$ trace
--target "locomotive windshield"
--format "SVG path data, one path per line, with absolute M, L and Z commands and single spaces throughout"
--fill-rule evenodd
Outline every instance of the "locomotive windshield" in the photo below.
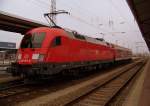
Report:
M 21 48 L 40 48 L 42 45 L 42 43 L 45 37 L 45 32 L 37 32 L 39 33 L 34 33 L 25 35 L 23 39 L 21 44 Z

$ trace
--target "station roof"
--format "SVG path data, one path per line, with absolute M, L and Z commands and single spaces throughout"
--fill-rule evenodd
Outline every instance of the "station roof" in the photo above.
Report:
M 136 19 L 140 29 L 142 33 L 143 37 L 145 40 L 149 49 L 150 52 L 150 0 L 127 0 L 128 3 L 132 11 L 132 12 L 134 15 Z
M 37 21 L 35 21 L 28 19 L 18 16 L 14 15 L 1 11 L 0 12 L 0 29 L 6 31 L 14 32 L 23 34 L 27 31 L 32 28 L 34 28 L 42 26 L 48 27 L 48 25 L 42 23 Z

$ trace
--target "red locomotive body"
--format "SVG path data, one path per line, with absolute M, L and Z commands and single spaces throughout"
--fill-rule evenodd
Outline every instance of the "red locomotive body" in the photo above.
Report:
M 82 35 L 75 32 L 73 32 L 67 31 L 61 28 L 55 28 L 39 27 L 41 28 L 37 28 L 33 29 L 26 34 L 23 39 L 19 50 L 18 51 L 18 57 L 17 61 L 14 65 L 13 64 L 11 69 L 12 73 L 16 74 L 20 73 L 26 75 L 50 75 L 57 74 L 67 69 L 69 70 L 70 69 L 78 67 L 84 67 L 92 65 L 98 65 L 102 63 L 108 63 L 120 60 L 126 60 L 131 59 L 131 51 L 127 49 L 111 44 L 101 40 L 83 36 Z

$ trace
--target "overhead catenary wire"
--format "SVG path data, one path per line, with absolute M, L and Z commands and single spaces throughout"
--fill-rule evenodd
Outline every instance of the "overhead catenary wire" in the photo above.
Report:
M 72 14 L 70 15 L 73 18 L 83 23 L 85 23 L 89 25 L 92 26 L 92 25 L 84 20 Z M 39 7 L 41 3 L 42 4 L 44 2 L 40 0 L 36 0 L 36 1 L 34 0 L 35 2 L 34 4 Z M 46 7 L 49 7 L 49 4 L 48 3 L 44 3 L 44 4 Z M 48 22 L 49 23 L 49 21 L 46 19 Z M 95 25 L 94 28 L 95 28 Z M 33 2 L 33 1 L 32 1 Z M 36 4 L 35 3 L 36 3 Z
M 92 14 L 92 16 L 96 17 L 100 17 L 96 15 L 98 14 L 94 14 L 94 12 L 92 12 L 89 10 L 80 6 L 77 2 L 72 1 L 72 4 L 75 4 L 74 6 L 78 7 L 75 9 L 79 8 L 77 9 L 83 13 L 87 13 L 85 14 L 91 17 L 89 18 L 93 18 L 91 16 Z M 89 15 L 90 13 L 91 15 Z M 72 6 L 73 6 L 74 5 L 72 5 Z
M 131 26 L 128 21 L 122 14 L 124 12 L 119 11 L 122 9 L 118 8 L 118 7 L 114 2 L 113 0 L 108 0 L 108 1 L 111 5 L 118 13 L 119 16 L 126 22 L 127 22 L 128 26 L 131 27 Z
M 42 3 L 43 3 L 47 6 L 48 6 L 50 5 L 46 2 L 39 0 L 35 0 L 41 4 Z M 73 8 L 71 6 L 63 2 L 61 2 L 65 4 L 66 7 L 66 4 L 69 8 Z M 82 12 L 79 10 L 83 10 L 81 9 L 77 9 L 77 7 L 75 11 Z M 83 12 L 81 13 L 85 13 L 87 12 Z M 89 13 L 88 12 L 88 14 L 89 14 Z M 87 14 L 86 13 L 86 15 L 87 15 Z
M 99 33 L 100 29 L 103 34 L 103 32 L 106 33 L 111 34 L 111 32 L 103 28 L 100 28 L 99 25 L 100 24 L 96 25 L 93 23 L 89 22 L 89 21 L 84 19 L 79 16 L 76 15 L 72 13 L 70 13 L 70 16 L 74 19 L 87 25 L 90 26 L 90 27 L 98 30 Z M 51 6 L 50 5 L 48 2 L 40 0 L 35 0 L 33 1 L 40 3 L 37 5 L 41 5 L 42 4 L 46 6 L 47 7 Z M 75 8 L 74 11 L 80 12 L 85 14 L 89 17 L 91 17 L 85 13 L 87 12 L 84 12 L 82 11 L 85 10 L 86 11 L 87 9 L 82 8 L 78 5 L 76 6 L 80 9 Z M 61 2 L 61 4 L 65 4 L 65 8 L 66 6 L 73 9 L 75 7 L 72 7 L 64 2 Z M 91 13 L 91 11 L 90 13 L 88 9 L 88 14 Z M 93 15 L 95 14 L 93 13 L 92 13 Z M 76 4 L 75 2 L 74 4 Z
M 39 7 L 39 9 L 44 10 L 43 8 L 44 8 L 46 9 L 47 6 L 48 8 L 48 5 L 44 3 L 44 5 L 41 1 L 37 0 L 36 1 L 34 0 L 30 0 L 28 1 L 34 3 L 35 6 Z M 41 6 L 43 7 L 42 9 Z M 38 1 L 38 2 L 37 3 L 37 1 Z
M 73 14 L 72 12 L 70 15 L 70 16 L 75 19 L 81 22 L 90 26 L 91 27 L 93 27 L 99 30 L 102 30 L 104 32 L 109 32 L 107 30 L 100 28 L 99 29 L 99 25 L 95 25 L 92 23 L 91 23 L 84 19 L 78 16 Z M 60 2 L 61 4 L 66 4 L 64 5 L 70 8 L 74 8 L 64 2 Z M 46 2 L 40 0 L 36 0 L 37 2 L 40 1 L 40 3 L 44 2 L 44 4 L 48 5 L 46 6 L 50 5 Z M 82 14 L 86 12 L 79 11 L 81 10 L 85 10 L 80 8 L 81 9 L 77 9 L 76 7 L 75 11 L 78 11 L 82 13 Z M 75 4 L 75 6 L 76 6 L 76 5 Z M 78 5 L 78 7 L 79 7 L 79 6 Z M 88 14 L 89 14 L 89 13 L 88 12 Z

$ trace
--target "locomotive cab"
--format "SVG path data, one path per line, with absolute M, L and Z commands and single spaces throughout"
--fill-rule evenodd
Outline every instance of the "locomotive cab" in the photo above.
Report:
M 41 75 L 41 73 L 44 75 L 50 75 L 54 73 L 52 73 L 47 71 L 47 67 L 51 67 L 49 69 L 51 68 L 53 64 L 51 64 L 52 56 L 53 53 L 52 50 L 55 51 L 62 43 L 61 39 L 61 35 L 56 33 L 52 33 L 58 30 L 53 28 L 52 29 L 43 27 L 45 28 L 36 28 L 30 31 L 26 34 L 25 34 L 23 38 L 19 49 L 18 50 L 17 54 L 17 58 L 16 62 L 12 64 L 10 69 L 7 70 L 13 74 L 13 75 L 17 75 L 21 74 L 29 76 L 30 75 Z M 52 31 L 47 31 L 50 30 Z
M 46 33 L 44 32 L 36 32 L 34 33 L 30 33 L 25 35 L 21 43 L 20 49 L 18 51 L 17 62 L 20 64 L 32 64 L 40 61 L 44 61 L 45 57 L 45 55 L 47 51 L 46 49 L 41 49 L 43 45 L 43 43 L 46 37 Z

